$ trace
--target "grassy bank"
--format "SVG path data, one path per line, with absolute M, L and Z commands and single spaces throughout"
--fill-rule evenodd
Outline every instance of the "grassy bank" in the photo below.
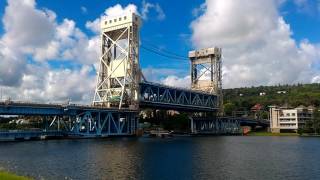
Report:
M 31 180 L 31 178 L 29 178 L 21 176 L 16 175 L 8 172 L 2 171 L 0 171 L 0 179 L 3 180 Z
M 252 136 L 300 136 L 296 133 L 279 133 L 263 132 L 251 132 L 247 135 Z

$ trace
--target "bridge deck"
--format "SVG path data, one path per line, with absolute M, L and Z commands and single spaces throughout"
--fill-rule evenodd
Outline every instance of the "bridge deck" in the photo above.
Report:
M 95 106 L 82 105 L 74 104 L 50 104 L 32 103 L 26 102 L 10 101 L 8 102 L 0 102 L 0 115 L 50 115 L 55 116 L 55 115 L 59 116 L 64 115 L 75 115 L 80 114 L 78 113 L 82 111 L 101 112 L 124 112 L 122 113 L 131 112 L 138 112 L 133 110 L 127 109 L 122 109 L 120 110 L 116 108 L 110 108 Z

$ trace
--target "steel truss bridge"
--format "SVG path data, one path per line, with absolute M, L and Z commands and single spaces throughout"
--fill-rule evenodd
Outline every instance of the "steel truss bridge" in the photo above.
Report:
M 13 115 L 36 116 L 41 116 L 44 123 L 43 132 L 25 132 L 27 133 L 19 132 L 6 132 L 0 133 L 0 136 L 8 137 L 13 136 L 17 138 L 23 135 L 27 137 L 41 136 L 45 135 L 48 136 L 55 134 L 58 136 L 70 136 L 99 137 L 118 135 L 116 136 L 127 135 L 134 135 L 138 127 L 138 116 L 139 110 L 131 110 L 127 108 L 117 109 L 119 108 L 110 108 L 95 106 L 91 106 L 71 104 L 44 104 L 13 101 L 6 101 L 4 102 L 0 102 L 0 115 Z M 200 112 L 204 113 L 217 111 L 217 97 L 214 95 L 199 91 L 194 91 L 187 89 L 171 87 L 159 84 L 147 82 L 140 83 L 140 108 L 167 109 L 188 112 Z
M 8 137 L 12 136 L 17 137 L 26 136 L 33 137 L 37 135 L 42 136 L 50 136 L 55 133 L 60 135 L 93 137 L 100 136 L 125 135 L 134 135 L 138 128 L 138 115 L 142 108 L 173 110 L 190 113 L 191 127 L 192 133 L 199 133 L 238 134 L 240 129 L 240 120 L 216 119 L 216 115 L 222 105 L 221 62 L 221 48 L 211 48 L 194 51 L 189 52 L 189 57 L 192 65 L 191 70 L 191 89 L 177 88 L 149 82 L 144 77 L 140 68 L 139 59 L 139 30 L 141 23 L 139 16 L 133 13 L 129 13 L 116 17 L 112 17 L 101 21 L 101 55 L 99 59 L 99 66 L 97 74 L 97 81 L 92 106 L 69 104 L 46 104 L 30 103 L 11 101 L 0 102 L 0 115 L 10 115 L 41 116 L 45 125 L 42 132 L 36 132 L 32 133 L 28 132 L 23 133 L 19 132 L 5 132 L 0 135 Z M 204 74 L 211 76 L 209 78 L 203 79 Z M 209 117 L 209 118 L 204 119 L 201 117 Z M 196 113 L 197 117 L 193 117 Z
M 44 124 L 42 135 L 48 133 L 47 136 L 57 132 L 62 132 L 66 135 L 73 136 L 83 136 L 88 137 L 120 135 L 134 135 L 138 125 L 137 115 L 137 111 L 133 111 L 128 109 L 118 110 L 120 109 L 103 108 L 90 106 L 78 105 L 47 104 L 41 104 L 18 102 L 7 102 L 0 102 L 0 115 L 13 115 L 36 116 L 41 116 Z M 11 133 L 19 136 L 20 132 L 15 133 Z M 6 132 L 6 135 L 11 134 Z
M 241 134 L 242 132 L 241 126 L 249 126 L 253 128 L 254 128 L 258 126 L 265 128 L 269 126 L 269 122 L 262 120 L 258 121 L 254 119 L 245 118 L 241 117 L 213 117 L 209 118 L 203 117 L 190 117 L 191 123 L 191 132 L 194 134 L 209 134 L 222 135 L 220 134 L 234 135 Z
M 179 110 L 197 112 L 214 112 L 218 110 L 217 101 L 217 96 L 205 92 L 197 91 L 193 91 L 188 89 L 178 88 L 163 85 L 149 82 L 140 83 L 140 107 L 147 107 L 163 109 Z

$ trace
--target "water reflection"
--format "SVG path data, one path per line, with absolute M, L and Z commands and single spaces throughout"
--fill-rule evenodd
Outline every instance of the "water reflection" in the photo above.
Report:
M 195 137 L 190 138 L 155 139 L 149 138 L 127 138 L 92 140 L 70 140 L 42 141 L 11 143 L 0 143 L 0 166 L 23 175 L 33 176 L 37 179 L 162 179 L 277 179 L 320 179 L 320 143 L 320 139 L 314 138 L 284 137 Z

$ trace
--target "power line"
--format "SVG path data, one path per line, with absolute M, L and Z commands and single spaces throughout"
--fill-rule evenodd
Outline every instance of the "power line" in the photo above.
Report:
M 143 49 L 156 54 L 170 59 L 181 60 L 186 61 L 184 60 L 188 60 L 189 59 L 185 58 L 174 56 L 160 52 L 156 50 L 146 47 L 141 45 L 140 47 Z
M 160 56 L 161 56 L 171 59 L 177 60 L 181 60 L 186 61 L 184 60 L 189 60 L 189 58 L 178 54 L 174 53 L 173 52 L 162 49 L 161 49 L 157 46 L 151 43 L 145 42 L 143 42 L 141 46 L 141 48 L 147 51 L 151 52 Z M 147 46 L 144 45 L 146 44 Z
M 157 51 L 165 53 L 171 55 L 169 56 L 174 56 L 180 58 L 186 59 L 189 60 L 189 58 L 185 56 L 177 54 L 173 52 L 163 49 L 162 49 L 155 45 L 149 42 L 145 42 L 145 41 L 141 44 L 146 44 L 152 47 L 152 49 L 157 50 Z

